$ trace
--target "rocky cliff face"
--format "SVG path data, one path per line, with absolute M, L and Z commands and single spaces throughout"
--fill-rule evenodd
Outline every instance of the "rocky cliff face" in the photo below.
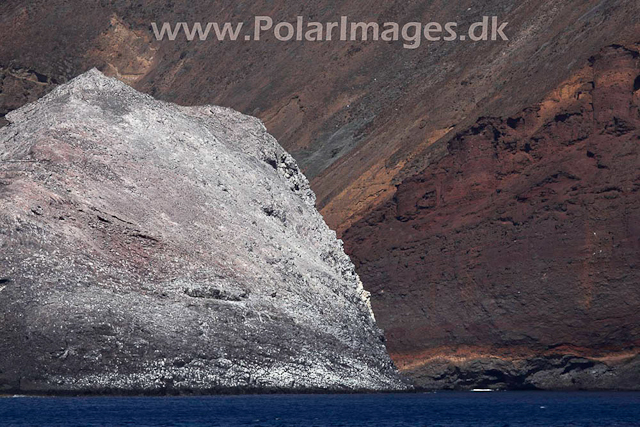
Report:
M 314 207 L 315 196 L 294 161 L 268 133 L 260 121 L 221 107 L 180 107 L 155 100 L 93 70 L 54 90 L 44 98 L 8 114 L 9 124 L 0 133 L 0 392 L 62 393 L 227 391 L 400 389 L 404 387 L 387 355 L 362 285 L 341 245 Z
M 373 295 L 373 306 L 389 339 L 389 349 L 397 363 L 424 387 L 623 388 L 639 388 L 640 300 L 640 57 L 637 46 L 626 47 L 615 45 L 592 57 L 582 70 L 555 90 L 546 100 L 511 117 L 480 119 L 474 126 L 434 146 L 425 160 L 428 167 L 399 184 L 392 200 L 349 229 L 344 236 L 348 250 Z
M 616 367 L 634 354 L 635 329 L 621 315 L 635 299 L 634 268 L 622 268 L 633 255 L 633 194 L 628 189 L 632 166 L 619 142 L 634 135 L 635 119 L 625 116 L 630 98 L 637 105 L 634 57 L 640 33 L 640 3 L 636 0 L 493 0 L 435 1 L 371 0 L 283 2 L 164 0 L 111 1 L 53 0 L 42 3 L 14 0 L 0 3 L 0 124 L 5 113 L 41 96 L 59 84 L 94 66 L 154 97 L 186 105 L 215 103 L 257 116 L 299 162 L 318 197 L 317 205 L 328 224 L 340 234 L 355 224 L 345 237 L 367 287 L 374 291 L 374 307 L 389 336 L 395 360 L 424 384 L 435 387 L 470 386 L 481 382 L 522 386 L 525 378 L 563 375 L 564 382 L 535 381 L 536 386 L 575 385 L 592 364 L 605 372 L 618 372 L 603 387 L 639 382 Z M 268 38 L 260 42 L 154 41 L 149 22 L 251 22 L 255 14 L 291 21 L 298 15 L 327 23 L 342 15 L 362 21 L 456 21 L 464 26 L 484 15 L 496 15 L 509 22 L 507 43 L 431 43 L 409 52 L 399 43 L 366 42 L 284 43 Z M 602 226 L 609 220 L 619 249 L 610 251 L 611 263 L 592 256 L 609 234 Z M 624 211 L 602 211 L 606 200 L 624 201 Z M 598 57 L 601 48 L 612 44 L 625 45 L 628 52 L 615 48 Z M 610 181 L 625 191 L 607 190 L 601 183 Z M 621 118 L 627 131 L 605 116 Z M 610 60 L 622 68 L 605 70 Z M 610 287 L 612 294 L 602 299 L 602 289 Z M 554 229 L 563 226 L 567 241 Z

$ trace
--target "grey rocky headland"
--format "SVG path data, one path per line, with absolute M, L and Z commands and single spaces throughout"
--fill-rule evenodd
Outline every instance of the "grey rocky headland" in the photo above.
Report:
M 284 151 L 259 120 L 222 107 L 184 107 L 161 102 L 92 70 L 8 115 L 10 125 L 0 130 L 0 393 L 135 393 L 398 390 L 407 388 L 388 357 L 362 285 L 341 244 L 314 207 L 315 196 L 292 157 Z

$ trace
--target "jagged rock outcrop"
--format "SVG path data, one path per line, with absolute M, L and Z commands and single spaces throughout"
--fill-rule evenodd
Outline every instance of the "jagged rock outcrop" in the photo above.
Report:
M 492 356 L 477 356 L 464 360 L 454 357 L 435 358 L 407 372 L 416 378 L 422 389 L 442 389 L 465 390 L 479 388 L 483 389 L 508 390 L 637 390 L 640 383 L 640 356 L 630 353 L 612 357 L 588 358 L 565 354 L 540 355 L 527 358 L 504 358 Z
M 344 235 L 345 246 L 372 295 L 373 308 L 387 336 L 389 350 L 397 364 L 425 387 L 450 388 L 496 385 L 514 387 L 559 388 L 640 388 L 638 349 L 640 344 L 640 56 L 637 46 L 612 45 L 590 59 L 587 65 L 539 104 L 508 118 L 481 118 L 474 126 L 434 145 L 423 160 L 427 167 L 398 185 L 393 199 L 350 228 Z M 566 357 L 578 355 L 589 362 L 570 367 Z M 539 363 L 542 357 L 555 362 Z
M 162 103 L 92 69 L 41 99 L 8 114 L 11 124 L 0 131 L 0 392 L 63 393 L 133 392 L 138 393 L 297 390 L 375 390 L 404 388 L 385 350 L 382 335 L 376 327 L 366 293 L 341 245 L 314 207 L 315 196 L 294 161 L 267 132 L 261 121 L 218 106 L 184 107 Z

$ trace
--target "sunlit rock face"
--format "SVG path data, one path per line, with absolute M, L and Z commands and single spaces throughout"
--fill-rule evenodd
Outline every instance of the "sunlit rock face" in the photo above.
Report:
M 44 98 L 8 114 L 9 124 L 0 133 L 0 392 L 132 392 L 136 393 L 298 390 L 375 390 L 404 388 L 390 360 L 370 309 L 368 296 L 335 235 L 314 208 L 315 197 L 293 159 L 276 143 L 259 120 L 218 106 L 182 107 L 157 101 L 93 70 L 58 88 Z

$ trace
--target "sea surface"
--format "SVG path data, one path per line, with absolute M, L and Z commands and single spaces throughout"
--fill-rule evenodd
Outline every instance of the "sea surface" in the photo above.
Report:
M 0 398 L 0 426 L 128 426 L 372 426 L 606 426 L 640 426 L 640 393 L 608 392 L 437 392 L 439 393 L 348 395 L 262 395 L 195 397 L 116 397 L 60 398 L 11 397 Z

